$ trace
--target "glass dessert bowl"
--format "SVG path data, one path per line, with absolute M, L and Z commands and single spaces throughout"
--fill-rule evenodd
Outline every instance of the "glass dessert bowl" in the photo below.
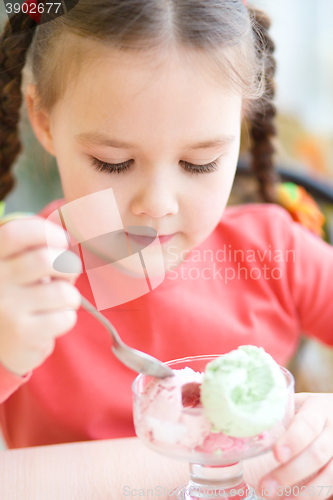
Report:
M 294 378 L 286 368 L 276 365 L 282 373 L 285 383 L 284 404 L 273 426 L 253 435 L 244 437 L 235 437 L 219 431 L 207 417 L 207 412 L 201 403 L 199 387 L 207 364 L 222 357 L 214 354 L 214 356 L 196 356 L 166 362 L 173 370 L 182 370 L 182 376 L 157 379 L 141 374 L 133 381 L 133 415 L 136 434 L 145 444 L 157 452 L 169 457 L 188 461 L 190 466 L 190 479 L 188 483 L 177 488 L 169 498 L 175 499 L 190 500 L 210 498 L 219 499 L 249 499 L 254 500 L 258 498 L 252 488 L 246 484 L 243 477 L 242 460 L 254 457 L 269 451 L 276 440 L 287 428 L 294 415 Z M 183 370 L 186 366 L 196 372 L 195 377 Z M 221 413 L 221 407 L 216 410 Z

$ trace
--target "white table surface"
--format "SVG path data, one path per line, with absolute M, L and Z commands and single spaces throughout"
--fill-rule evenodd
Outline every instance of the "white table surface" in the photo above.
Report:
M 188 463 L 167 458 L 149 449 L 136 438 L 93 441 L 0 451 L 0 500 L 120 500 L 133 499 L 134 495 L 124 495 L 130 490 L 153 489 L 157 486 L 167 491 L 187 482 L 188 478 Z M 247 480 L 258 482 L 260 478 L 277 464 L 271 452 L 244 462 L 244 475 Z M 165 499 L 165 494 L 154 498 Z M 153 498 L 148 496 L 144 497 L 138 494 L 138 498 Z

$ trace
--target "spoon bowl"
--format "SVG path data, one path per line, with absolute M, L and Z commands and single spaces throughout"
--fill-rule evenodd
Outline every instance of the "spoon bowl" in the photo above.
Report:
M 113 341 L 112 350 L 115 356 L 125 365 L 136 372 L 159 378 L 163 378 L 174 375 L 171 368 L 159 360 L 148 354 L 130 347 L 123 342 L 115 328 L 109 320 L 88 301 L 85 297 L 81 296 L 81 301 L 82 307 L 96 318 L 108 331 Z

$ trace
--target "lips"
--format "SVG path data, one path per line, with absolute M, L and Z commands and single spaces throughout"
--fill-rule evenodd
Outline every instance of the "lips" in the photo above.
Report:
M 172 233 L 174 234 L 167 235 L 163 235 L 159 236 L 159 239 L 161 244 L 166 242 L 170 240 L 176 233 Z
M 137 235 L 130 233 L 126 233 L 130 239 L 134 242 L 144 246 L 147 246 L 155 242 L 154 244 L 158 244 L 158 239 L 154 237 L 147 236 L 141 235 Z M 168 241 L 173 237 L 175 233 L 171 234 L 158 236 L 160 244 L 162 244 Z

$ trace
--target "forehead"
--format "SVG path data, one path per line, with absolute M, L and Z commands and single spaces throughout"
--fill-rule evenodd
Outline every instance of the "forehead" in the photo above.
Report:
M 217 72 L 209 58 L 204 53 L 172 47 L 148 52 L 120 51 L 100 44 L 100 51 L 94 51 L 95 57 L 90 57 L 80 70 L 80 74 L 61 100 L 57 103 L 55 112 L 61 118 L 66 117 L 71 124 L 72 132 L 79 133 L 89 130 L 117 132 L 117 136 L 125 136 L 130 139 L 132 134 L 146 136 L 162 136 L 166 134 L 174 141 L 180 133 L 184 138 L 184 126 L 188 130 L 186 142 L 191 142 L 191 135 L 196 132 L 219 129 L 221 133 L 227 134 L 230 129 L 239 125 L 242 102 L 242 98 L 231 89 L 225 76 Z

